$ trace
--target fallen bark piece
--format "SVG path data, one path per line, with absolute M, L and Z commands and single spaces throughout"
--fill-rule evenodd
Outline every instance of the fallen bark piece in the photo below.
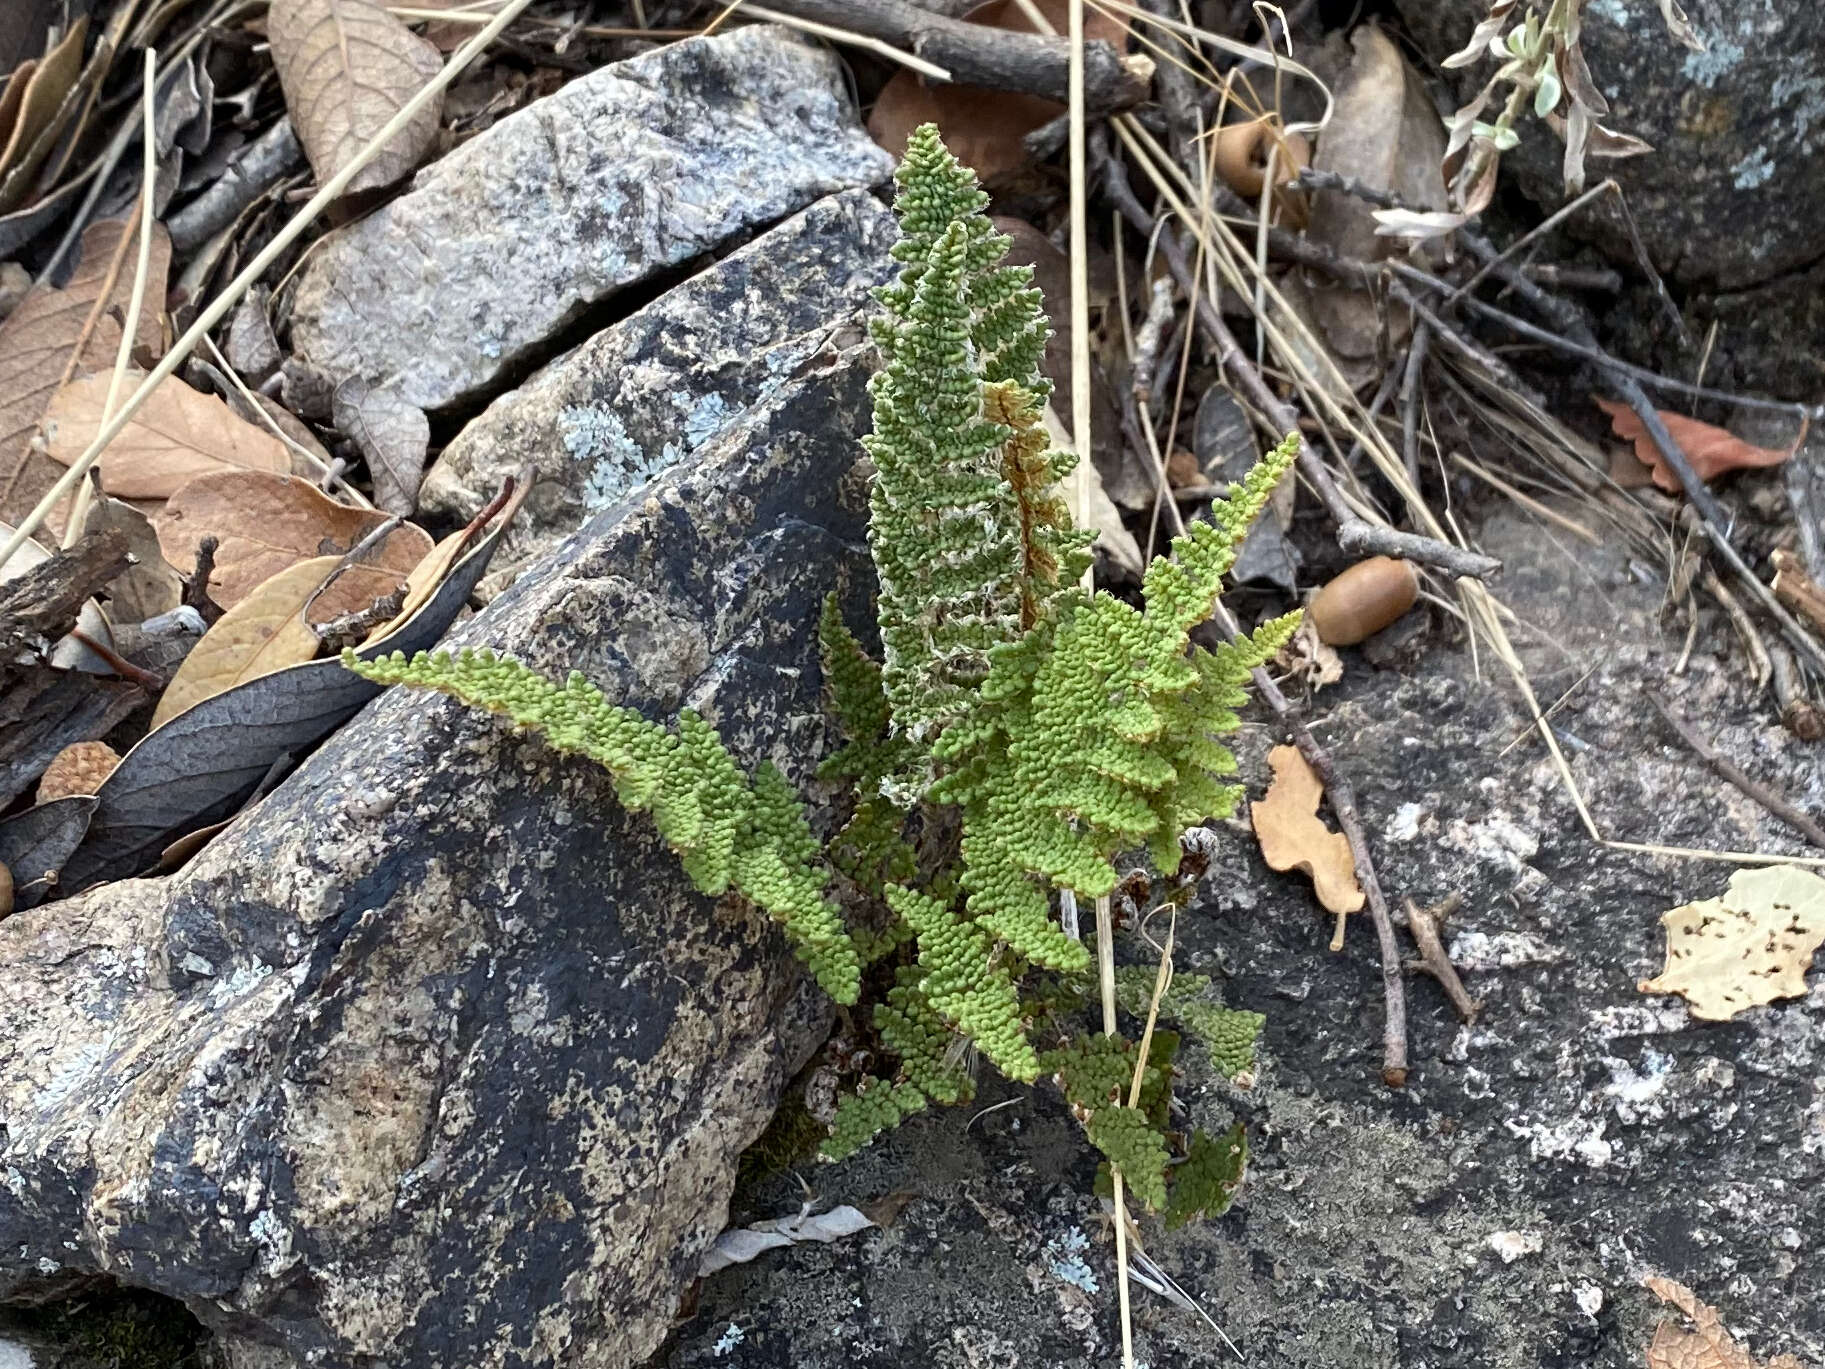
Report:
M 295 358 L 340 382 L 351 377 L 396 385 L 398 398 L 429 411 L 481 396 L 593 304 L 835 191 L 882 182 L 893 164 L 859 128 L 836 56 L 775 26 L 756 26 L 670 44 L 583 77 L 490 128 L 424 171 L 407 194 L 325 241 L 299 276 L 291 328 Z
M 1274 748 L 1267 758 L 1275 776 L 1265 796 L 1251 805 L 1251 819 L 1265 862 L 1276 871 L 1301 870 L 1311 877 L 1320 904 L 1339 916 L 1332 949 L 1341 949 L 1344 915 L 1362 910 L 1366 896 L 1356 878 L 1353 857 L 1346 837 L 1327 828 L 1316 815 L 1323 793 L 1322 783 L 1295 746 L 1284 745 Z

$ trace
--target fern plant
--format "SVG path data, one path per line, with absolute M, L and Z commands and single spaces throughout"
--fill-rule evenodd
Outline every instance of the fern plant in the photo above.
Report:
M 1145 846 L 1162 873 L 1179 868 L 1181 832 L 1234 810 L 1233 758 L 1218 738 L 1235 728 L 1246 676 L 1291 637 L 1296 613 L 1210 651 L 1190 639 L 1210 615 L 1241 538 L 1298 452 L 1293 434 L 1145 574 L 1139 606 L 1079 587 L 1093 535 L 1074 527 L 1058 488 L 1075 459 L 1048 446 L 1039 363 L 1049 331 L 1029 269 L 1002 264 L 1009 241 L 985 217 L 987 198 L 929 125 L 914 133 L 898 173 L 899 279 L 876 292 L 875 347 L 869 542 L 878 580 L 876 663 L 828 600 L 819 626 L 826 690 L 845 743 L 823 762 L 822 775 L 854 786 L 853 816 L 824 847 L 813 838 L 801 801 L 770 766 L 745 774 L 705 721 L 688 712 L 670 729 L 615 705 L 576 674 L 561 686 L 490 652 L 344 662 L 373 681 L 435 689 L 498 713 L 609 769 L 622 803 L 649 812 L 695 886 L 713 895 L 733 889 L 776 917 L 821 985 L 840 1003 L 856 1003 L 865 972 L 882 986 L 870 1011 L 880 1046 L 895 1068 L 841 1100 L 824 1153 L 840 1157 L 929 1103 L 960 1103 L 973 1096 L 972 1050 L 1018 1081 L 1050 1076 L 1140 1200 L 1174 1218 L 1221 1209 L 1241 1177 L 1241 1134 L 1177 1136 L 1167 1111 L 1176 1034 L 1156 1030 L 1131 1106 L 1138 1047 L 1118 1036 L 1076 1032 L 1060 1005 L 1082 1000 L 1091 953 L 1053 918 L 1060 891 L 1091 900 L 1116 888 L 1115 856 Z M 1248 1069 L 1261 1018 L 1212 1003 L 1196 978 L 1181 980 L 1159 1011 L 1207 1038 L 1218 1066 L 1233 1076 Z M 831 889 L 875 909 L 877 926 L 846 928 Z M 1138 978 L 1123 978 L 1124 1006 L 1145 1011 Z

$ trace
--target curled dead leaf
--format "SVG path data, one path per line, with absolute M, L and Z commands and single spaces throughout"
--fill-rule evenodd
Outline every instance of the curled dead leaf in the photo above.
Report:
M 395 390 L 372 385 L 356 376 L 338 384 L 332 398 L 333 423 L 360 448 L 373 482 L 375 502 L 386 512 L 407 515 L 415 510 L 430 440 L 428 416 Z
M 375 0 L 290 0 L 269 10 L 268 33 L 280 84 L 293 124 L 319 183 L 331 179 L 442 68 L 438 50 L 404 25 Z M 416 169 L 436 139 L 442 112 L 442 97 L 433 100 L 348 184 L 349 195 L 386 187 Z
M 72 25 L 66 35 L 42 61 L 20 67 L 0 100 L 0 115 L 10 103 L 12 109 L 11 130 L 0 131 L 6 142 L 0 148 L 0 213 L 10 212 L 26 202 L 36 173 L 49 154 L 59 131 L 75 112 L 68 99 L 81 73 L 89 21 L 85 14 Z
M 183 581 L 162 554 L 157 533 L 147 516 L 138 508 L 106 494 L 98 494 L 91 500 L 83 527 L 86 536 L 111 527 L 122 531 L 135 562 L 108 586 L 109 606 L 117 622 L 140 623 L 176 608 L 182 600 Z
M 339 556 L 324 556 L 292 564 L 261 584 L 220 618 L 193 648 L 162 695 L 151 724 L 154 729 L 197 704 L 247 680 L 313 659 L 321 642 L 304 615 L 305 605 L 340 563 Z
M 1661 917 L 1667 933 L 1666 964 L 1660 976 L 1637 983 L 1641 993 L 1680 995 L 1686 999 L 1695 1018 L 1722 1022 L 1750 1007 L 1806 994 L 1805 975 L 1819 946 L 1825 943 L 1825 880 L 1793 865 L 1735 871 L 1722 897 L 1674 907 Z
M 171 375 L 155 388 L 96 462 L 109 492 L 120 498 L 165 499 L 199 476 L 222 470 L 289 472 L 292 460 L 288 449 L 269 433 L 239 419 L 221 399 L 197 391 Z M 60 465 L 72 466 L 101 430 L 111 375 L 101 371 L 66 384 L 51 401 L 42 421 L 47 454 Z M 142 378 L 137 372 L 129 372 L 128 390 Z
M 1669 410 L 1656 411 L 1698 477 L 1705 482 L 1730 470 L 1778 465 L 1791 457 L 1804 439 L 1804 431 L 1789 450 L 1775 450 L 1754 446 L 1723 429 Z M 1654 484 L 1669 493 L 1679 493 L 1681 486 L 1639 417 L 1628 405 L 1595 396 L 1594 401 L 1610 418 L 1613 433 L 1632 444 L 1637 458 L 1651 470 Z
M 191 481 L 169 499 L 154 521 L 165 558 L 177 566 L 193 566 L 198 546 L 206 535 L 219 539 L 209 591 L 217 603 L 231 609 L 257 586 L 287 566 L 322 555 L 347 551 L 386 520 L 383 513 L 341 504 L 299 477 L 266 472 L 220 471 Z M 433 550 L 430 536 L 413 524 L 402 524 L 385 538 L 372 561 L 348 569 L 319 601 L 313 613 L 320 620 L 359 610 L 389 592 Z
M 1275 776 L 1265 796 L 1251 805 L 1250 818 L 1266 863 L 1276 871 L 1302 870 L 1312 878 L 1316 895 L 1323 907 L 1339 916 L 1339 934 L 1332 946 L 1341 948 L 1342 916 L 1362 910 L 1366 897 L 1356 879 L 1354 861 L 1347 838 L 1328 829 L 1316 814 L 1323 792 L 1322 783 L 1296 747 L 1285 745 L 1274 748 L 1267 758 Z

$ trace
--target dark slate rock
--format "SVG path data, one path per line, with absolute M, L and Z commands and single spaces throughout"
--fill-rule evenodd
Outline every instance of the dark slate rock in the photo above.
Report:
M 867 191 L 853 190 L 823 199 L 550 364 L 471 421 L 439 456 L 421 490 L 421 508 L 464 522 L 485 506 L 504 479 L 530 457 L 540 479 L 491 568 L 488 586 L 502 585 L 599 510 L 740 423 L 749 408 L 790 383 L 796 372 L 846 336 L 859 336 L 870 289 L 891 279 L 895 268 L 888 251 L 897 235 L 890 212 Z
M 660 1345 L 705 1244 L 722 1228 L 737 1153 L 765 1126 L 782 1084 L 817 1043 L 830 1011 L 768 920 L 745 907 L 695 896 L 647 823 L 621 811 L 604 774 L 449 701 L 391 690 L 176 877 L 109 885 L 0 923 L 0 1296 L 92 1271 L 181 1299 L 219 1333 L 236 1366 L 377 1366 L 412 1369 L 633 1365 Z M 857 434 L 867 422 L 866 362 L 855 350 L 813 366 L 705 450 L 608 511 L 454 635 L 459 644 L 500 644 L 554 674 L 573 666 L 654 717 L 696 706 L 750 764 L 769 757 L 802 782 L 829 743 L 814 649 L 817 608 L 831 587 L 868 592 Z

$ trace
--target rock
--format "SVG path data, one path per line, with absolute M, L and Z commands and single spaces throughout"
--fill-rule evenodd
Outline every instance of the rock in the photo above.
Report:
M 1661 271 L 1679 283 L 1709 290 L 1735 290 L 1797 270 L 1825 256 L 1825 179 L 1814 174 L 1825 144 L 1825 11 L 1817 5 L 1739 5 L 1720 0 L 1694 0 L 1685 8 L 1707 51 L 1692 52 L 1669 37 L 1656 6 L 1634 0 L 1593 0 L 1584 6 L 1582 48 L 1597 86 L 1611 102 L 1607 127 L 1643 138 L 1656 149 L 1651 155 L 1618 161 L 1588 160 L 1589 184 L 1612 176 L 1619 182 L 1650 254 Z M 1488 0 L 1396 0 L 1396 7 L 1435 62 L 1460 49 L 1489 6 Z M 1562 204 L 1561 142 L 1531 116 L 1521 126 L 1522 142 L 1504 161 L 1529 196 L 1548 206 Z M 1572 231 L 1601 230 L 1605 248 L 1625 266 L 1633 260 L 1618 218 L 1610 211 L 1580 215 Z M 1473 96 L 1495 71 L 1493 58 L 1447 74 L 1459 104 Z
M 504 584 L 592 514 L 740 423 L 750 408 L 791 381 L 794 373 L 846 336 L 859 339 L 870 288 L 890 281 L 896 268 L 887 252 L 898 234 L 889 211 L 864 190 L 850 190 L 820 201 L 553 362 L 469 423 L 445 449 L 421 487 L 421 507 L 463 522 L 479 511 L 511 472 L 531 456 L 540 481 L 500 550 L 486 589 Z
M 1639 1369 L 1662 1310 L 1639 1282 L 1650 1271 L 1678 1278 L 1719 1309 L 1761 1362 L 1781 1352 L 1825 1364 L 1825 1236 L 1816 1217 L 1825 1156 L 1825 964 L 1813 970 L 1811 992 L 1715 1025 L 1693 1021 L 1678 998 L 1642 995 L 1635 982 L 1662 967 L 1661 911 L 1723 889 L 1729 866 L 1604 850 L 1590 842 L 1539 745 L 1522 740 L 1527 718 L 1459 646 L 1434 648 L 1409 675 L 1355 668 L 1313 702 L 1312 725 L 1353 783 L 1391 902 L 1465 895 L 1446 932 L 1483 1014 L 1465 1029 L 1431 979 L 1409 978 L 1413 1075 L 1399 1093 L 1380 1086 L 1381 999 L 1375 937 L 1367 918 L 1351 919 L 1344 954 L 1326 950 L 1331 924 L 1300 886 L 1265 869 L 1249 835 L 1223 827 L 1207 898 L 1176 923 L 1178 969 L 1220 977 L 1228 1002 L 1267 1014 L 1261 1069 L 1247 1091 L 1215 1079 L 1199 1047 L 1182 1054 L 1185 1125 L 1248 1124 L 1252 1169 L 1225 1217 L 1169 1233 L 1143 1221 L 1145 1248 L 1239 1346 L 1241 1361 L 1194 1315 L 1135 1288 L 1136 1361 L 1176 1369 L 1363 1369 Z M 1096 1158 L 1053 1088 L 1012 1089 L 986 1070 L 974 1105 L 926 1114 L 814 1180 L 821 1205 L 912 1195 L 897 1221 L 832 1245 L 774 1251 L 706 1280 L 697 1312 L 661 1362 L 668 1369 L 896 1369 L 899 1365 L 1100 1368 L 1118 1363 L 1115 1266 L 1109 1225 L 1092 1189 Z M 1723 659 L 1728 626 L 1710 625 L 1685 677 L 1670 675 L 1682 643 L 1654 625 L 1661 587 L 1636 583 L 1620 545 L 1561 555 L 1530 518 L 1504 512 L 1483 527 L 1478 544 L 1505 562 L 1501 596 L 1534 631 L 1517 635 L 1542 699 L 1556 699 L 1595 666 L 1554 719 L 1590 746 L 1571 760 L 1600 826 L 1619 839 L 1817 855 L 1642 718 L 1641 689 L 1662 690 L 1735 761 L 1806 809 L 1825 806 L 1825 777 L 1813 750 L 1785 736 L 1755 686 Z M 793 1214 L 803 1198 L 790 1173 L 740 1194 L 736 1221 Z M 1272 723 L 1240 732 L 1241 777 L 1258 794 Z M 1540 1251 L 1506 1262 L 1491 1233 L 1516 1233 Z M 715 1353 L 733 1323 L 740 1350 Z
M 766 1124 L 782 1085 L 828 1029 L 829 1009 L 763 915 L 695 895 L 647 821 L 619 808 L 605 773 L 441 698 L 390 691 L 175 877 L 110 885 L 0 922 L 0 1297 L 93 1269 L 182 1300 L 220 1334 L 235 1365 L 495 1369 L 532 1364 L 618 1369 L 645 1359 L 663 1340 L 703 1249 L 723 1226 L 737 1154 Z M 614 695 L 662 717 L 686 703 L 705 713 L 746 763 L 770 758 L 803 783 L 829 745 L 814 641 L 821 596 L 842 586 L 858 621 L 869 584 L 857 435 L 870 410 L 861 348 L 815 366 L 633 500 L 605 512 L 454 635 L 458 643 L 503 645 L 550 673 L 576 666 Z
M 395 382 L 402 397 L 427 411 L 483 398 L 508 374 L 545 359 L 541 351 L 593 306 L 835 191 L 882 182 L 893 162 L 859 127 L 836 56 L 779 27 L 755 26 L 667 45 L 585 76 L 497 124 L 420 173 L 408 193 L 327 241 L 299 277 L 291 327 L 296 360 L 338 380 L 354 376 L 376 384 Z

